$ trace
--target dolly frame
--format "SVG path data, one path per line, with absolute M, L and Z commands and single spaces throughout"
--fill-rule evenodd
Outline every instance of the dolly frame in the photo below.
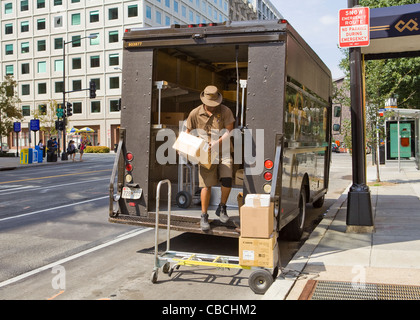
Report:
M 174 270 L 182 266 L 205 266 L 217 268 L 255 270 L 249 275 L 248 283 L 253 292 L 257 294 L 264 294 L 274 281 L 279 271 L 281 271 L 280 254 L 277 246 L 277 251 L 274 257 L 274 264 L 272 268 L 239 265 L 239 257 L 185 252 L 170 250 L 170 226 L 171 204 L 171 184 L 170 180 L 166 179 L 160 181 L 157 186 L 156 207 L 155 241 L 154 260 L 154 266 L 151 277 L 151 283 L 157 283 L 159 268 L 162 268 L 162 272 L 171 276 Z M 166 183 L 168 184 L 168 195 L 167 228 L 166 251 L 159 255 L 158 251 L 159 239 L 159 229 L 160 197 L 160 192 L 161 186 Z

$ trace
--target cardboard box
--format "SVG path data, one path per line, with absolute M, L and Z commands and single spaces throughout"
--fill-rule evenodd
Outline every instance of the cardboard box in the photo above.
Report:
M 208 169 L 211 165 L 216 155 L 212 153 L 210 158 L 210 154 L 208 151 L 208 143 L 204 140 L 198 137 L 188 134 L 185 132 L 181 132 L 179 136 L 173 146 L 177 151 L 189 161 L 194 164 L 198 163 Z
M 179 126 L 179 121 L 184 121 L 187 117 L 185 113 L 181 112 L 161 112 L 161 124 Z M 158 122 L 158 112 L 154 113 L 154 123 L 157 124 Z
M 270 204 L 270 195 L 268 194 L 248 194 L 245 199 L 245 206 L 262 207 L 268 207 Z
M 266 207 L 255 206 L 247 206 L 246 204 L 240 207 L 240 215 L 241 235 L 242 237 L 257 238 L 269 238 L 274 230 L 274 204 L 270 202 L 270 205 Z
M 241 236 L 239 239 L 239 264 L 243 266 L 273 268 L 278 260 L 278 251 L 277 244 L 276 233 L 273 233 L 271 237 L 267 239 L 251 238 L 246 238 Z

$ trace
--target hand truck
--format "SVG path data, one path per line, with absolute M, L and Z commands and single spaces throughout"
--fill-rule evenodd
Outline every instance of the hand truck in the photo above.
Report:
M 270 272 L 267 268 L 259 267 L 244 266 L 239 264 L 239 257 L 233 256 L 225 256 L 174 251 L 170 251 L 170 226 L 171 204 L 171 185 L 170 180 L 166 179 L 159 182 L 157 186 L 156 209 L 155 241 L 154 260 L 154 266 L 151 278 L 152 283 L 156 283 L 158 278 L 158 270 L 162 267 L 162 272 L 171 276 L 173 271 L 181 266 L 203 266 L 219 268 L 239 269 L 254 270 L 249 277 L 248 282 L 250 288 L 257 294 L 264 294 L 274 281 L 281 267 L 280 262 L 280 255 L 278 251 L 275 254 L 275 265 Z M 159 222 L 159 212 L 160 190 L 162 184 L 168 183 L 168 197 L 167 228 L 166 251 L 160 255 L 158 254 Z

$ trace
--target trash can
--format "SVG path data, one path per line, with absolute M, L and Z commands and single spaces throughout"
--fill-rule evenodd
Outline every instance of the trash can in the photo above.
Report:
M 47 162 L 56 162 L 57 160 L 57 152 L 55 148 L 49 148 L 47 152 Z
M 380 165 L 384 165 L 385 163 L 385 145 L 380 145 L 379 148 L 379 161 Z

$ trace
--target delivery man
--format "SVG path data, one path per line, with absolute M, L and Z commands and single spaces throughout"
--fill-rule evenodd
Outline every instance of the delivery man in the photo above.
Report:
M 222 223 L 226 223 L 230 220 L 226 210 L 226 203 L 230 193 L 232 185 L 232 158 L 230 152 L 230 133 L 233 129 L 235 120 L 232 111 L 222 103 L 223 98 L 217 87 L 210 85 L 209 84 L 199 96 L 203 104 L 197 107 L 191 111 L 187 119 L 186 132 L 199 136 L 208 142 L 210 152 L 217 152 L 216 158 L 209 169 L 199 165 L 199 186 L 202 188 L 200 197 L 202 210 L 200 226 L 203 231 L 208 231 L 210 228 L 207 212 L 211 195 L 211 187 L 221 183 L 221 199 L 215 214 L 219 216 Z

